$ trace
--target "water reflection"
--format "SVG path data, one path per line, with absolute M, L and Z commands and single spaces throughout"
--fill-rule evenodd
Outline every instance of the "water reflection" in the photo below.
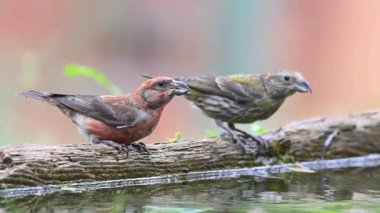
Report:
M 333 171 L 325 171 L 314 174 L 286 174 L 270 178 L 257 178 L 247 177 L 243 178 L 217 181 L 204 181 L 169 185 L 153 186 L 139 186 L 114 189 L 107 189 L 77 193 L 59 193 L 42 196 L 31 196 L 20 198 L 8 198 L 0 200 L 0 210 L 22 212 L 104 212 L 248 212 L 271 212 L 288 211 L 295 212 L 305 210 L 312 212 L 318 212 L 324 210 L 360 209 L 366 211 L 380 211 L 380 168 L 364 169 Z

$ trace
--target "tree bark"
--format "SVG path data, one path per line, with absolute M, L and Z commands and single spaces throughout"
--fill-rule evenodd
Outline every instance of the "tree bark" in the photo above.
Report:
M 270 145 L 269 153 L 260 155 L 257 150 L 257 145 L 251 141 L 246 144 L 253 151 L 245 154 L 227 138 L 206 139 L 190 139 L 173 143 L 159 143 L 147 145 L 152 155 L 148 156 L 131 151 L 128 158 L 123 154 L 119 154 L 112 148 L 103 145 L 75 144 L 48 146 L 26 144 L 22 145 L 8 145 L 0 149 L 0 189 L 53 184 L 69 183 L 75 181 L 91 181 L 108 180 L 143 177 L 205 170 L 250 167 L 263 164 L 317 159 L 321 158 L 323 145 L 327 138 L 335 129 L 339 133 L 333 138 L 331 146 L 327 149 L 326 158 L 335 158 L 365 155 L 371 153 L 380 153 L 379 139 L 380 135 L 380 109 L 355 115 L 350 115 L 339 118 L 320 118 L 291 123 L 282 127 L 278 130 L 267 133 L 262 136 Z

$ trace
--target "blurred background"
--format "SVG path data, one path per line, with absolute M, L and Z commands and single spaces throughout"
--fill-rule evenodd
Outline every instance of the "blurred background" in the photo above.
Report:
M 109 90 L 90 79 L 82 77 L 71 78 L 64 75 L 63 70 L 67 64 L 74 63 L 88 66 L 104 72 L 123 92 L 130 92 L 145 79 L 139 78 L 140 73 L 170 76 L 188 76 L 208 74 L 223 75 L 241 73 L 260 73 L 272 71 L 279 68 L 289 68 L 301 71 L 313 87 L 313 94 L 297 94 L 288 99 L 274 116 L 259 124 L 271 130 L 292 121 L 312 117 L 341 115 L 380 107 L 380 95 L 380 1 L 374 0 L 321 0 L 317 1 L 287 0 L 280 1 L 270 0 L 253 1 L 239 0 L 180 0 L 95 1 L 91 0 L 51 1 L 13 1 L 0 1 L 0 104 L 0 144 L 17 143 L 86 143 L 73 124 L 60 112 L 50 105 L 15 95 L 19 91 L 30 89 L 63 93 L 84 94 L 108 94 Z M 175 99 L 166 109 L 156 131 L 143 141 L 162 141 L 179 131 L 184 138 L 205 137 L 205 129 L 218 130 L 212 120 L 203 116 L 201 112 L 190 105 L 183 97 Z M 249 125 L 241 125 L 244 129 L 249 129 Z

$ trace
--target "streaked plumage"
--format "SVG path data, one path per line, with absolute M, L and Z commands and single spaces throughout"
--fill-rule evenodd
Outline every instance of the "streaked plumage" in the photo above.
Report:
M 224 76 L 208 76 L 188 77 L 176 78 L 179 80 L 185 82 L 191 90 L 184 96 L 197 106 L 208 116 L 216 120 L 217 124 L 228 132 L 238 144 L 243 144 L 235 133 L 238 132 L 250 137 L 266 146 L 265 142 L 260 138 L 249 134 L 241 130 L 235 128 L 234 123 L 251 123 L 259 120 L 263 120 L 268 118 L 276 112 L 283 103 L 287 97 L 297 92 L 311 92 L 311 88 L 309 84 L 300 73 L 289 70 L 283 70 L 257 75 L 244 74 Z M 227 123 L 229 128 L 223 126 L 223 122 Z
M 91 95 L 70 95 L 41 92 L 31 90 L 23 92 L 20 95 L 47 102 L 57 107 L 75 123 L 78 127 L 79 132 L 86 136 L 88 140 L 96 144 L 101 143 L 111 146 L 119 150 L 128 152 L 128 146 L 131 145 L 137 149 L 147 151 L 143 143 L 139 143 L 135 144 L 134 142 L 147 136 L 155 129 L 164 108 L 175 95 L 182 95 L 186 93 L 188 89 L 185 83 L 166 77 L 158 77 L 149 80 L 144 83 L 132 93 L 118 96 L 104 95 L 99 96 Z

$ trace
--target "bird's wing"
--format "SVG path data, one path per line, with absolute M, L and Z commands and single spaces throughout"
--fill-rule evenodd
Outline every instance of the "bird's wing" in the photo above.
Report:
M 205 76 L 183 79 L 186 83 L 191 89 L 199 91 L 203 93 L 224 97 L 240 102 L 252 101 L 253 99 L 257 99 L 262 97 L 265 91 L 265 90 L 259 77 L 251 75 L 233 75 L 229 76 L 221 76 L 217 77 L 213 76 Z
M 135 104 L 130 102 L 127 97 L 119 96 L 108 96 L 107 101 L 101 96 L 74 95 L 67 95 L 63 96 L 57 97 L 58 101 L 65 106 L 73 110 L 85 115 L 101 121 L 107 124 L 120 128 L 131 126 L 142 120 L 144 116 L 142 116 L 142 110 Z

